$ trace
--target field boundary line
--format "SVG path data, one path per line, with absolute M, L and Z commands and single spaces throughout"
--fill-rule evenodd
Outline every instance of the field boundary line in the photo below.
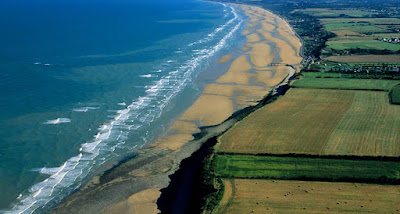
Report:
M 400 161 L 400 157 L 396 156 L 368 156 L 346 155 L 316 155 L 310 154 L 288 153 L 279 154 L 269 153 L 245 153 L 225 152 L 215 152 L 217 156 L 218 155 L 230 155 L 251 156 L 259 156 L 280 157 L 288 157 L 301 158 L 322 159 L 339 159 L 350 160 L 381 161 Z

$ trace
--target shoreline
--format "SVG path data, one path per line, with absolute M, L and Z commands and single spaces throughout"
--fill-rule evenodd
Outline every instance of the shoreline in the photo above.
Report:
M 222 125 L 231 120 L 235 122 L 230 126 L 216 135 L 206 140 L 198 150 L 194 152 L 191 156 L 181 161 L 180 168 L 175 173 L 170 176 L 171 181 L 168 187 L 161 190 L 162 194 L 157 201 L 158 209 L 163 213 L 201 213 L 201 209 L 204 204 L 202 204 L 202 199 L 209 193 L 204 190 L 204 184 L 202 179 L 203 162 L 206 157 L 212 153 L 211 149 L 217 142 L 217 138 L 227 131 L 238 122 L 250 114 L 266 105 L 275 101 L 279 97 L 284 95 L 289 88 L 289 83 L 295 76 L 295 74 L 287 78 L 275 88 L 257 104 L 238 111 L 227 120 L 218 126 Z
M 245 115 L 258 106 L 262 105 L 267 98 L 279 94 L 276 89 L 286 84 L 293 75 L 298 71 L 302 60 L 301 53 L 302 44 L 299 39 L 299 48 L 287 44 L 293 42 L 293 34 L 298 39 L 288 23 L 276 15 L 259 7 L 244 5 L 232 5 L 236 8 L 241 8 L 252 23 L 247 22 L 247 27 L 242 35 L 248 37 L 248 41 L 242 49 L 242 55 L 234 59 L 230 59 L 223 63 L 232 62 L 230 69 L 212 84 L 207 85 L 203 93 L 199 98 L 172 126 L 169 133 L 144 149 L 135 157 L 119 164 L 100 177 L 96 177 L 84 187 L 64 199 L 51 213 L 153 213 L 158 212 L 157 202 L 161 194 L 160 190 L 170 186 L 170 176 L 180 169 L 181 161 L 186 159 L 201 148 L 208 140 L 219 135 L 227 130 Z M 278 18 L 275 29 L 281 29 L 281 39 L 271 35 L 268 31 L 269 27 L 261 24 L 270 21 Z M 276 62 L 284 64 L 276 66 L 270 66 Z M 275 42 L 272 49 L 268 43 Z M 258 25 L 262 25 L 261 29 L 255 29 Z M 269 59 L 268 64 L 264 59 Z M 292 34 L 289 39 L 290 30 Z

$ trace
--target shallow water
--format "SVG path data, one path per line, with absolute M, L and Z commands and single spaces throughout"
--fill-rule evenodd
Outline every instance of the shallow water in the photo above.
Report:
M 204 86 L 222 74 L 226 65 L 215 64 L 218 58 L 240 47 L 244 42 L 240 34 L 243 27 L 242 15 L 227 5 L 195 1 L 173 1 L 166 3 L 154 0 L 144 2 L 118 1 L 68 1 L 56 2 L 42 0 L 34 2 L 5 0 L 0 3 L 0 24 L 3 28 L 0 39 L 5 44 L 0 47 L 0 190 L 0 209 L 17 213 L 40 212 L 53 205 L 71 192 L 92 176 L 125 157 L 133 154 L 139 149 L 163 134 L 171 122 L 192 104 L 200 94 Z

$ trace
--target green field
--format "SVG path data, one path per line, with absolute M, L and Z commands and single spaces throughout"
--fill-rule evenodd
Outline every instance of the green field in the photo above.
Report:
M 385 33 L 390 32 L 384 26 L 380 26 L 374 25 L 367 23 L 327 23 L 323 26 L 329 31 L 342 31 L 347 30 L 356 32 L 361 33 L 371 32 L 374 33 Z
M 303 72 L 302 75 L 306 78 L 339 78 L 343 76 L 343 74 L 337 73 L 318 72 Z
M 392 161 L 358 160 L 336 159 L 311 158 L 303 157 L 283 157 L 265 156 L 243 155 L 233 155 L 219 154 L 214 157 L 214 172 L 220 176 L 230 178 L 258 178 L 281 179 L 319 180 L 340 181 L 368 181 L 383 182 L 387 181 L 396 182 L 400 182 L 400 162 Z
M 344 38 L 339 37 L 328 41 L 327 44 L 327 48 L 339 50 L 352 49 L 360 48 L 361 49 L 368 49 L 385 50 L 396 51 L 400 50 L 400 44 L 394 44 L 376 40 L 375 39 L 371 37 L 363 38 L 359 37 L 355 37 L 351 39 L 347 38 L 348 37 Z
M 400 104 L 400 85 L 395 85 L 397 86 L 393 87 L 389 94 L 391 101 L 394 104 Z
M 400 37 L 400 33 L 379 33 L 377 34 L 372 34 L 371 36 L 378 38 L 393 37 Z
M 400 81 L 396 80 L 391 80 L 369 79 L 358 79 L 336 78 L 302 78 L 304 79 L 296 80 L 290 85 L 295 88 L 303 88 L 326 89 L 336 89 L 359 90 L 369 90 L 388 91 L 394 86 L 400 83 Z M 317 74 L 306 74 L 309 76 L 315 75 Z
M 363 79 L 367 80 L 368 79 L 382 79 L 386 78 L 388 79 L 392 78 L 396 80 L 400 81 L 400 74 L 399 76 L 391 75 L 374 74 L 354 73 L 341 73 L 323 72 L 303 72 L 302 75 L 306 78 L 336 78 L 359 79 Z M 353 64 L 355 63 L 348 63 L 349 65 Z
M 363 24 L 361 23 L 368 24 L 364 22 L 367 22 L 373 24 L 381 25 L 388 24 L 400 24 L 400 19 L 396 18 L 328 18 L 324 19 L 320 19 L 323 24 L 336 23 L 344 23 Z
M 363 11 L 355 9 L 351 9 L 335 10 L 327 8 L 311 8 L 309 9 L 301 10 L 301 12 L 318 17 L 338 17 L 342 14 L 343 14 L 354 17 L 360 17 L 372 15 L 378 13 Z
M 343 56 L 332 56 L 324 58 L 324 60 L 332 62 L 336 62 L 336 66 L 340 63 L 345 63 L 350 66 L 356 66 L 362 64 L 366 65 L 387 63 L 399 65 L 400 61 L 400 55 L 353 55 L 345 56 L 347 55 Z M 400 74 L 399 77 L 398 79 L 400 79 Z
M 326 44 L 326 48 L 325 49 L 328 53 L 335 50 L 338 51 L 353 49 L 386 50 L 395 52 L 400 50 L 400 44 L 394 44 L 377 40 L 377 38 L 395 37 L 399 37 L 400 33 L 395 33 L 390 26 L 396 25 L 400 25 L 400 19 L 394 18 L 360 18 L 365 15 L 369 13 L 368 12 L 356 10 L 340 10 L 318 9 L 313 9 L 305 10 L 303 11 L 318 18 L 326 16 L 333 18 L 322 18 L 320 19 L 326 30 L 334 33 L 338 36 L 330 39 Z M 337 17 L 341 14 L 345 14 L 356 18 L 347 18 Z

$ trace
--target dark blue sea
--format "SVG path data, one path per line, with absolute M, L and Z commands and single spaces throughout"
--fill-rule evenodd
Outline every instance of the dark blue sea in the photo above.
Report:
M 182 114 L 200 95 L 205 86 L 213 81 L 226 70 L 226 66 L 216 64 L 218 58 L 237 49 L 244 43 L 240 33 L 243 26 L 243 16 L 230 5 L 190 0 L 40 0 L 1 0 L 0 5 L 0 194 L 0 213 L 29 213 L 44 212 L 96 175 L 127 157 L 131 156 L 163 134 L 172 122 Z

